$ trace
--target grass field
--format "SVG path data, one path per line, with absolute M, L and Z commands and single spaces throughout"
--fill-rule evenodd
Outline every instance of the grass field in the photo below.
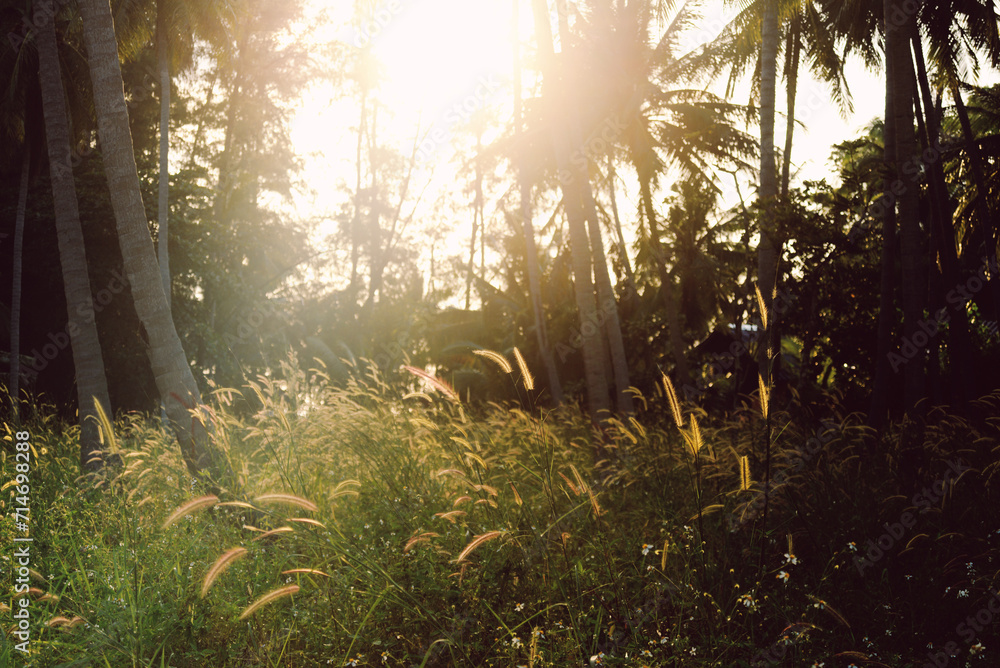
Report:
M 14 631 L 21 597 L 30 597 L 30 657 L 17 650 L 18 636 L 6 634 L 0 652 L 2 666 L 232 666 L 839 666 L 996 666 L 1000 524 L 996 494 L 999 396 L 983 398 L 966 417 L 932 409 L 925 425 L 894 428 L 877 439 L 856 415 L 840 415 L 832 397 L 826 415 L 811 414 L 793 401 L 766 417 L 756 397 L 725 417 L 671 402 L 665 392 L 641 398 L 635 418 L 610 421 L 601 432 L 575 408 L 463 404 L 430 386 L 415 395 L 374 377 L 331 390 L 288 368 L 285 381 L 214 393 L 214 437 L 238 477 L 216 495 L 186 472 L 175 443 L 155 419 L 124 415 L 103 437 L 126 464 L 96 479 L 80 479 L 75 428 L 49 417 L 42 406 L 18 428 L 30 434 L 30 592 L 15 595 L 16 472 L 14 426 L 4 432 L 2 545 L 5 624 Z M 253 402 L 254 414 L 236 409 Z

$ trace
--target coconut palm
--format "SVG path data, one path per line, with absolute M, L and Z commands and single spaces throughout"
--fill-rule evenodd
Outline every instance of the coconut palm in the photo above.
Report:
M 101 460 L 92 453 L 100 450 L 97 401 L 107 410 L 111 410 L 103 359 L 95 321 L 84 242 L 72 169 L 72 155 L 67 109 L 55 30 L 55 0 L 42 0 L 34 13 L 39 78 L 44 118 L 60 260 L 69 316 L 66 331 L 58 336 L 68 336 L 72 348 L 79 404 L 81 463 L 84 469 L 94 469 Z
M 113 207 L 125 269 L 132 291 L 136 310 L 148 339 L 147 351 L 156 383 L 189 471 L 195 475 L 206 473 L 217 476 L 224 464 L 215 452 L 201 415 L 193 415 L 192 410 L 202 407 L 201 396 L 168 309 L 143 205 L 130 132 L 114 24 L 109 4 L 104 0 L 81 0 L 79 4 L 90 71 L 103 161 Z
M 531 302 L 536 341 L 545 372 L 553 404 L 562 404 L 563 396 L 561 384 L 554 362 L 548 336 L 548 330 L 542 305 L 541 284 L 541 273 L 539 265 L 534 226 L 532 219 L 531 186 L 526 169 L 526 160 L 522 150 L 518 152 L 516 161 L 522 225 L 525 242 L 526 264 L 528 279 L 529 297 Z M 513 72 L 514 86 L 514 132 L 520 146 L 524 145 L 523 103 L 520 46 L 520 37 L 515 35 Z M 513 13 L 512 24 L 516 30 L 519 25 L 519 0 L 513 0 Z

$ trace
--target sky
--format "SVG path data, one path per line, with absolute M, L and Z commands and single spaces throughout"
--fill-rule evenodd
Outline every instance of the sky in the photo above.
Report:
M 512 3 L 508 0 L 382 0 L 360 28 L 351 26 L 350 3 L 313 1 L 313 11 L 325 10 L 331 20 L 318 35 L 358 46 L 371 45 L 385 69 L 379 95 L 385 110 L 379 118 L 380 137 L 394 139 L 398 149 L 408 156 L 415 140 L 419 143 L 416 190 L 427 186 L 430 192 L 457 190 L 460 179 L 452 159 L 470 114 L 483 106 L 498 107 L 510 115 L 512 55 Z M 322 216 L 332 213 L 345 202 L 345 190 L 335 186 L 352 184 L 358 108 L 356 100 L 340 99 L 331 90 L 318 87 L 302 98 L 292 128 L 292 140 L 306 161 L 302 180 L 309 190 L 295 198 L 299 217 Z M 854 113 L 845 119 L 825 88 L 802 71 L 799 85 L 796 134 L 793 152 L 793 176 L 799 179 L 835 178 L 827 166 L 832 144 L 852 138 L 883 111 L 884 82 L 855 62 L 849 63 L 847 76 L 853 95 Z M 685 43 L 693 47 L 716 36 L 735 13 L 720 0 L 709 0 L 702 9 L 703 17 Z M 520 32 L 523 41 L 530 38 L 532 22 L 529 2 L 521 1 Z M 723 174 L 720 183 L 726 207 L 739 203 L 731 177 Z M 775 127 L 778 146 L 784 144 L 784 116 L 779 116 Z M 745 82 L 732 101 L 746 103 L 749 82 Z M 784 93 L 779 81 L 778 112 L 784 113 Z M 425 212 L 437 201 L 433 195 L 421 200 Z M 741 195 L 752 197 L 744 181 Z M 724 93 L 722 82 L 711 89 Z

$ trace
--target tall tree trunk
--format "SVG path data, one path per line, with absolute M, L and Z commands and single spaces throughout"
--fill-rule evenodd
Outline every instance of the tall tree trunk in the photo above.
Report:
M 893 351 L 893 331 L 896 321 L 896 312 L 894 295 L 898 277 L 896 270 L 896 253 L 897 235 L 893 185 L 896 180 L 896 121 L 894 113 L 894 90 L 895 68 L 887 56 L 885 65 L 886 79 L 883 162 L 882 207 L 882 240 L 880 270 L 880 296 L 875 359 L 875 371 L 872 388 L 871 405 L 868 420 L 870 426 L 880 431 L 886 422 L 891 390 L 896 384 L 897 373 L 896 366 L 890 364 L 890 355 Z
M 158 390 L 171 422 L 188 469 L 194 475 L 207 473 L 218 478 L 228 467 L 213 444 L 203 419 L 208 420 L 206 414 L 192 415 L 191 411 L 202 408 L 201 396 L 168 310 L 144 208 L 134 155 L 114 27 L 109 0 L 80 0 L 79 5 L 92 83 L 103 161 L 118 231 L 119 242 L 136 309 L 148 340 L 147 351 Z
M 15 425 L 19 425 L 20 407 L 20 313 L 22 286 L 23 238 L 30 169 L 30 149 L 26 139 L 22 161 L 13 246 L 12 289 L 10 327 L 10 370 L 8 392 L 12 407 L 12 414 Z
M 652 194 L 649 179 L 640 174 L 640 203 L 645 214 L 653 257 L 660 280 L 660 292 L 664 305 L 668 330 L 668 338 L 676 369 L 676 379 L 682 388 L 692 387 L 689 366 L 685 355 L 679 307 L 672 279 L 666 268 L 665 252 L 662 246 L 656 214 L 652 201 Z M 688 395 L 683 389 L 682 394 Z
M 166 0 L 157 0 L 156 11 L 156 53 L 160 87 L 159 152 L 158 214 L 158 242 L 157 247 L 159 270 L 167 305 L 167 313 L 171 313 L 171 277 L 169 265 L 169 118 L 171 86 L 168 57 L 168 25 Z
M 919 85 L 920 96 L 914 95 L 918 100 L 918 121 L 920 117 L 919 97 L 923 98 L 924 133 L 921 137 L 924 151 L 929 155 L 936 151 L 937 158 L 926 163 L 932 203 L 932 238 L 937 242 L 930 245 L 930 259 L 937 252 L 940 261 L 941 275 L 946 286 L 957 285 L 960 279 L 954 227 L 952 223 L 953 211 L 945 179 L 940 151 L 940 117 L 932 98 L 919 33 L 914 23 L 911 42 L 917 69 L 917 76 L 913 86 Z M 976 351 L 969 327 L 968 314 L 964 308 L 950 314 L 948 333 L 948 348 L 951 359 L 949 372 L 952 397 L 957 403 L 964 404 L 977 396 L 978 384 L 974 358 Z M 943 286 L 938 289 L 940 299 L 932 299 L 933 308 L 945 308 Z M 939 364 L 933 345 L 931 351 L 931 369 L 936 372 Z M 933 343 L 939 343 L 935 335 Z
M 799 66 L 801 47 L 801 16 L 797 14 L 793 17 L 787 39 L 786 48 L 786 128 L 781 179 L 781 200 L 786 203 L 789 195 L 791 158 L 795 121 L 795 112 L 797 92 L 797 77 Z
M 923 317 L 925 289 L 926 284 L 922 272 L 924 246 L 919 221 L 919 190 L 915 175 L 905 173 L 905 166 L 919 164 L 918 150 L 914 131 L 913 94 L 913 71 L 909 43 L 909 25 L 915 20 L 911 15 L 901 30 L 886 30 L 887 60 L 893 67 L 893 91 L 896 143 L 896 174 L 902 179 L 903 187 L 897 201 L 902 273 L 901 293 L 904 318 L 904 337 L 912 343 L 922 331 L 919 325 Z M 925 394 L 924 372 L 926 363 L 922 353 L 907 361 L 904 370 L 904 406 L 908 413 Z M 885 22 L 889 26 L 899 4 L 898 0 L 884 0 Z
M 627 245 L 624 237 L 617 204 L 616 189 L 616 172 L 612 155 L 609 151 L 607 158 L 609 194 L 617 239 L 619 245 L 621 261 L 626 280 L 628 300 L 637 295 L 637 291 L 634 274 L 629 258 Z
M 465 305 L 466 310 L 470 310 L 471 300 L 471 289 L 472 279 L 475 269 L 475 262 L 477 231 L 482 235 L 482 212 L 483 208 L 482 201 L 483 197 L 482 186 L 482 174 L 480 157 L 482 148 L 481 138 L 482 136 L 481 129 L 477 129 L 476 152 L 474 159 L 475 192 L 473 206 L 473 219 L 471 232 L 469 265 L 467 271 Z
M 526 260 L 529 290 L 539 355 L 544 366 L 553 403 L 557 405 L 563 402 L 563 394 L 561 385 L 551 352 L 541 294 L 541 276 L 532 217 L 531 194 L 531 185 L 527 172 L 524 145 L 523 112 L 520 51 L 520 37 L 515 31 L 514 50 L 514 99 L 515 131 L 520 149 L 517 156 L 517 163 L 523 233 L 525 238 Z M 513 0 L 513 30 L 518 31 L 519 21 L 519 0 Z
M 759 373 L 765 385 L 770 385 L 771 359 L 773 352 L 772 331 L 777 314 L 772 309 L 773 297 L 776 287 L 778 256 L 778 248 L 775 242 L 774 215 L 777 195 L 776 170 L 774 144 L 775 106 L 778 35 L 778 15 L 775 1 L 768 1 L 765 7 L 762 24 L 760 125 L 761 139 L 760 183 L 759 196 L 762 206 L 758 252 L 758 286 L 767 315 L 767 323 L 763 328 L 758 355 Z
M 585 171 L 570 170 L 570 158 L 573 142 L 578 133 L 568 131 L 565 126 L 552 134 L 558 172 L 566 176 L 562 186 L 567 214 L 574 281 L 574 292 L 579 316 L 581 344 L 588 398 L 588 409 L 593 420 L 603 420 L 611 410 L 602 334 L 598 322 L 593 283 L 591 254 L 577 181 L 588 177 Z M 546 3 L 542 0 L 533 0 L 536 35 L 545 73 L 547 94 L 558 100 L 561 92 L 551 78 L 558 75 L 554 70 L 555 63 L 553 41 Z M 568 125 L 575 126 L 575 121 Z
M 47 0 L 42 11 L 37 14 L 43 17 L 37 31 L 38 71 L 42 99 L 59 253 L 68 313 L 67 329 L 56 336 L 68 337 L 71 345 L 76 378 L 81 435 L 80 440 L 81 467 L 85 470 L 100 469 L 100 458 L 92 453 L 101 451 L 95 400 L 107 411 L 111 410 L 102 354 L 97 331 L 84 242 L 72 169 L 72 155 L 67 111 L 54 25 L 55 6 L 52 0 Z
M 584 214 L 587 220 L 590 239 L 599 312 L 599 318 L 603 320 L 610 351 L 616 394 L 616 405 L 619 413 L 630 415 L 634 412 L 634 405 L 630 389 L 631 385 L 625 349 L 614 289 L 610 279 L 599 221 L 591 187 L 589 182 L 583 181 L 580 190 L 583 198 Z
M 362 174 L 363 170 L 362 165 L 363 144 L 366 121 L 367 86 L 362 85 L 361 98 L 361 106 L 358 131 L 358 137 L 356 147 L 356 176 L 354 209 L 350 229 L 351 257 L 351 269 L 349 287 L 352 305 L 356 302 L 358 289 L 359 274 L 358 269 L 360 249 L 361 194 Z

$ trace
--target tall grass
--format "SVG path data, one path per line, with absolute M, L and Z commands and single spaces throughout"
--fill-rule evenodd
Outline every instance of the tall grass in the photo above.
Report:
M 77 478 L 76 430 L 36 414 L 28 420 L 37 452 L 32 484 L 35 586 L 32 603 L 34 666 L 551 666 L 586 665 L 669 666 L 808 665 L 924 665 L 923 647 L 947 643 L 959 621 L 983 607 L 997 584 L 996 516 L 973 499 L 995 502 L 998 397 L 984 399 L 981 415 L 965 418 L 935 412 L 925 431 L 924 484 L 932 484 L 957 456 L 970 467 L 931 508 L 920 508 L 918 525 L 861 575 L 854 559 L 913 503 L 892 476 L 897 454 L 891 432 L 871 456 L 870 435 L 857 416 L 836 416 L 824 426 L 793 419 L 772 407 L 770 488 L 751 478 L 749 462 L 766 429 L 758 400 L 749 398 L 732 416 L 713 416 L 679 401 L 666 384 L 633 418 L 613 420 L 599 437 L 607 457 L 595 460 L 596 436 L 591 421 L 570 406 L 547 412 L 520 405 L 466 405 L 423 378 L 416 389 L 372 375 L 336 387 L 286 364 L 279 379 L 263 378 L 245 388 L 215 391 L 214 435 L 237 475 L 232 488 L 214 496 L 188 475 L 173 442 L 154 419 L 123 415 L 112 428 L 126 468 L 98 481 Z M 974 663 L 1000 647 L 992 627 L 976 636 L 988 653 L 970 657 L 972 642 L 958 647 Z M 0 664 L 19 665 L 9 635 L 0 648 Z M 528 376 L 522 367 L 494 363 L 521 387 Z M 0 536 L 11 545 L 12 519 L 4 514 Z M 5 450 L 5 481 L 14 469 Z M 0 577 L 10 587 L 10 567 Z

